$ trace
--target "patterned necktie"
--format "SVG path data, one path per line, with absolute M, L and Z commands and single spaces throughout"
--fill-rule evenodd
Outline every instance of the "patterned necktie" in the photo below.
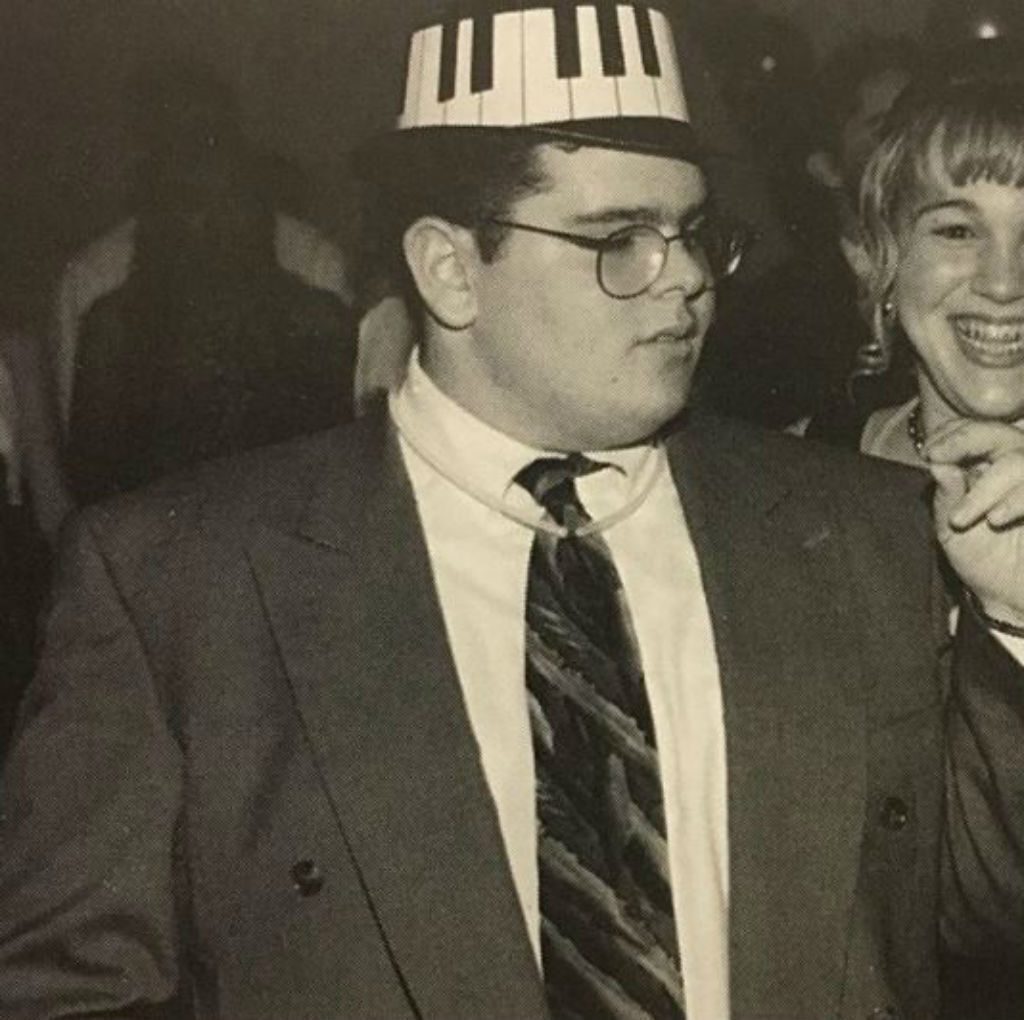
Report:
M 515 478 L 569 535 L 562 537 L 538 530 L 530 554 L 526 608 L 526 676 L 536 769 L 542 958 L 546 991 L 553 1020 L 683 1020 L 685 1013 L 670 889 L 662 793 L 653 727 L 638 649 L 619 576 L 605 541 L 597 533 L 576 534 L 590 519 L 577 496 L 574 479 L 605 467 L 577 454 L 564 458 L 539 459 L 526 467 Z

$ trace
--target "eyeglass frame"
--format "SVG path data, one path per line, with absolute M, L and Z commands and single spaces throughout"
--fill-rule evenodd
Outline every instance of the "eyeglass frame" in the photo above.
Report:
M 617 300 L 629 300 L 645 293 L 656 284 L 663 273 L 667 264 L 670 244 L 680 239 L 689 253 L 693 250 L 687 242 L 687 238 L 692 237 L 694 232 L 692 223 L 675 235 L 667 236 L 659 229 L 651 224 L 633 223 L 616 229 L 601 237 L 575 233 L 498 217 L 488 217 L 487 223 L 562 240 L 586 250 L 594 251 L 597 256 L 595 270 L 599 286 L 606 295 Z M 641 230 L 656 235 L 662 242 L 661 265 L 652 279 L 639 290 L 626 294 L 613 293 L 606 285 L 601 270 L 603 257 L 611 242 L 624 234 Z M 752 234 L 739 224 L 728 223 L 724 231 L 727 255 L 725 272 L 716 273 L 711 269 L 712 281 L 716 283 L 733 275 L 737 270 L 744 254 L 753 238 Z

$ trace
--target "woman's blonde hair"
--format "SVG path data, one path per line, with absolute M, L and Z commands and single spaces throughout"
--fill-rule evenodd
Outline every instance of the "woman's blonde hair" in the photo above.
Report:
M 898 238 L 914 200 L 930 182 L 946 177 L 957 187 L 984 180 L 1024 188 L 1024 75 L 1019 72 L 1002 75 L 972 75 L 961 78 L 947 76 L 940 81 L 925 78 L 910 86 L 897 101 L 889 115 L 881 139 L 865 169 L 860 187 L 860 227 L 870 273 L 864 283 L 875 305 L 874 342 L 859 353 L 859 374 L 875 374 L 889 368 L 895 323 L 890 298 L 899 260 Z

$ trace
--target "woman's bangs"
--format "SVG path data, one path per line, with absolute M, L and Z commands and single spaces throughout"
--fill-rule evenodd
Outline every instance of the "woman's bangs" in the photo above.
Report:
M 959 111 L 954 109 L 936 125 L 929 142 L 917 161 L 917 176 L 927 179 L 940 170 L 958 187 L 981 181 L 1024 188 L 1024 107 L 1015 107 L 1012 111 L 986 110 Z

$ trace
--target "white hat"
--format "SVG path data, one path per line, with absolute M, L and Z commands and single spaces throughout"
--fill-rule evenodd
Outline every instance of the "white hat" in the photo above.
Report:
M 642 2 L 616 3 L 612 0 L 549 0 L 546 6 L 534 0 L 478 0 L 470 13 L 455 13 L 413 33 L 410 43 L 403 104 L 391 141 L 439 129 L 524 129 L 596 145 L 669 154 L 692 160 L 696 153 L 671 25 L 663 13 Z

